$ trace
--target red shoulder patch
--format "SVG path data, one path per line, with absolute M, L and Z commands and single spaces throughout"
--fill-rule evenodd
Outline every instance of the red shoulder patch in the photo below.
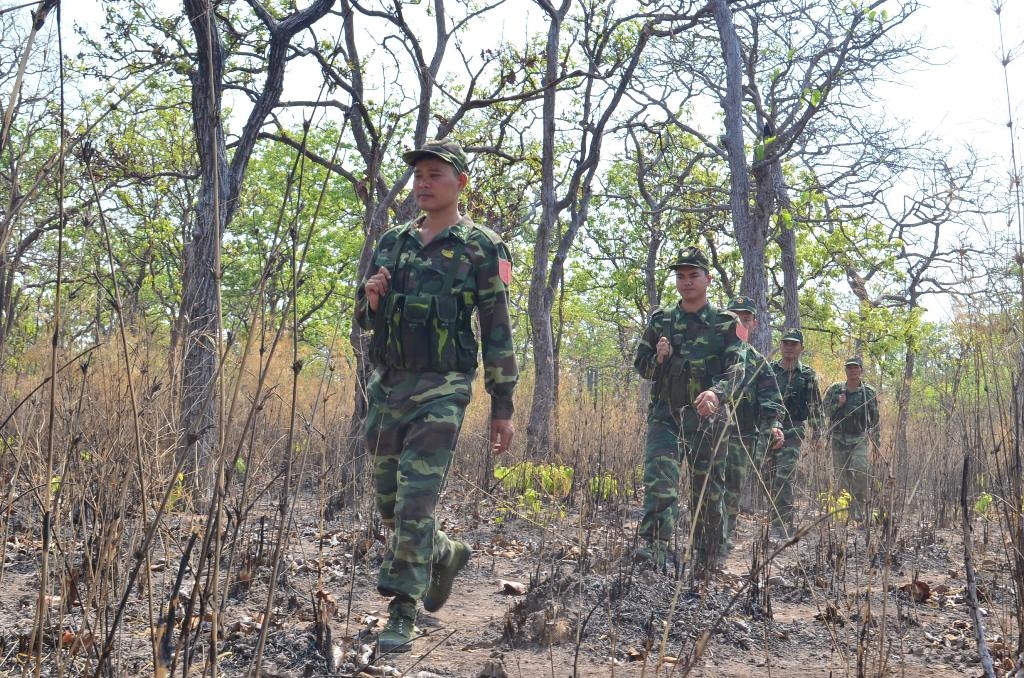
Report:
M 500 258 L 498 262 L 499 276 L 502 281 L 506 286 L 510 284 L 512 277 L 512 265 L 510 261 L 506 259 Z

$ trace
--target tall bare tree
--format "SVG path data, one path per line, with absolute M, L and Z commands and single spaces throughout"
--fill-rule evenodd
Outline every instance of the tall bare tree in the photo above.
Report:
M 764 249 L 773 237 L 782 250 L 784 324 L 799 327 L 796 241 L 790 219 L 779 219 L 774 237 L 771 228 L 776 215 L 791 204 L 783 167 L 786 161 L 809 165 L 833 166 L 848 161 L 849 146 L 873 145 L 865 134 L 822 121 L 843 119 L 857 125 L 864 123 L 843 110 L 872 98 L 872 86 L 887 73 L 895 72 L 902 61 L 916 52 L 914 39 L 897 37 L 898 30 L 917 9 L 917 2 L 901 3 L 890 16 L 880 0 L 853 9 L 848 3 L 832 0 L 811 4 L 795 2 L 757 3 L 733 12 L 727 0 L 712 0 L 724 62 L 724 88 L 717 69 L 693 69 L 711 92 L 717 93 L 725 114 L 724 152 L 730 164 L 730 209 L 745 271 L 740 292 L 755 299 L 762 320 L 751 341 L 767 350 L 771 337 Z
M 552 432 L 558 392 L 557 345 L 552 321 L 556 296 L 564 279 L 564 266 L 581 227 L 586 223 L 594 190 L 594 179 L 603 156 L 605 137 L 615 126 L 615 115 L 634 83 L 634 77 L 652 38 L 668 39 L 694 27 L 706 14 L 701 4 L 688 13 L 681 10 L 674 14 L 652 12 L 616 14 L 616 9 L 601 0 L 590 0 L 580 3 L 581 14 L 576 21 L 570 21 L 571 0 L 563 0 L 557 6 L 549 0 L 536 0 L 547 18 L 548 28 L 545 46 L 541 124 L 541 213 L 537 228 L 530 282 L 529 311 L 534 357 L 534 389 L 527 432 L 528 455 L 538 457 L 551 453 L 554 443 Z M 557 84 L 566 74 L 567 67 L 577 54 L 568 50 L 566 42 L 579 49 L 580 67 L 573 80 L 577 79 L 571 136 L 564 128 Z M 559 139 L 573 150 L 567 152 L 558 146 Z M 569 212 L 563 224 L 562 212 Z
M 220 432 L 215 418 L 221 325 L 219 294 L 221 242 L 226 228 L 235 212 L 245 172 L 260 131 L 279 102 L 283 88 L 285 71 L 296 35 L 327 14 L 334 0 L 315 0 L 308 7 L 278 19 L 268 6 L 253 2 L 248 3 L 267 34 L 265 60 L 257 70 L 266 73 L 262 88 L 251 90 L 252 107 L 229 159 L 225 142 L 224 96 L 227 53 L 222 35 L 224 24 L 212 0 L 184 0 L 184 9 L 196 40 L 189 74 L 192 84 L 192 113 L 201 177 L 195 217 L 186 243 L 182 295 L 182 312 L 186 328 L 183 357 L 181 400 L 181 439 L 180 450 L 191 485 L 197 488 L 203 484 L 197 473 L 207 464 Z

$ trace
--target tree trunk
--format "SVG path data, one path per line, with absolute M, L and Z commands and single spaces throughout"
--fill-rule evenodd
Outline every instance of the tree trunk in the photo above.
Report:
M 214 417 L 217 391 L 216 380 L 221 327 L 220 306 L 220 251 L 223 234 L 234 213 L 247 166 L 263 124 L 280 100 L 288 51 L 293 37 L 310 26 L 330 10 L 335 0 L 316 0 L 306 8 L 277 21 L 261 6 L 251 2 L 253 11 L 267 24 L 270 35 L 266 64 L 266 79 L 240 134 L 229 165 L 224 140 L 224 122 L 221 116 L 225 55 L 212 0 L 184 0 L 183 5 L 196 39 L 195 62 L 191 71 L 193 124 L 200 164 L 201 181 L 196 207 L 196 218 L 185 246 L 182 297 L 184 323 L 179 458 L 185 465 L 186 487 L 202 490 L 203 484 L 198 474 L 208 466 L 210 452 L 219 434 Z
M 546 48 L 545 88 L 542 103 L 542 152 L 541 193 L 541 216 L 536 235 L 528 301 L 528 313 L 530 321 L 534 360 L 534 386 L 527 432 L 527 455 L 531 458 L 539 458 L 547 455 L 551 448 L 551 434 L 555 387 L 552 318 L 554 292 L 548 281 L 549 259 L 553 237 L 559 211 L 555 189 L 555 162 L 556 90 L 554 86 L 558 76 L 561 26 L 565 11 L 549 12 L 550 20 Z M 568 3 L 563 3 L 563 10 L 568 10 Z
M 767 352 L 771 342 L 770 320 L 767 310 L 767 286 L 764 267 L 767 224 L 773 203 L 774 187 L 770 182 L 769 165 L 765 163 L 754 173 L 757 191 L 755 212 L 751 214 L 748 203 L 750 190 L 745 152 L 743 120 L 743 64 L 740 45 L 727 0 L 713 0 L 711 4 L 720 37 L 726 69 L 726 93 L 722 100 L 725 116 L 725 145 L 730 172 L 730 210 L 743 263 L 744 271 L 740 292 L 753 299 L 758 312 L 759 324 L 750 337 L 750 343 L 763 352 Z
M 778 233 L 775 239 L 781 250 L 781 263 L 783 278 L 783 328 L 798 328 L 802 326 L 800 315 L 798 269 L 796 261 L 796 240 L 792 217 L 787 220 L 779 218 L 778 223 Z M 776 201 L 781 208 L 792 211 L 792 205 L 783 176 L 781 161 L 775 157 L 771 162 L 775 184 Z
M 895 425 L 896 461 L 897 467 L 905 467 L 904 461 L 908 459 L 908 453 L 909 449 L 907 435 L 907 431 L 909 419 L 909 406 L 912 396 L 913 377 L 916 361 L 916 336 L 911 335 L 906 338 L 906 349 L 904 367 L 896 401 L 897 408 Z
M 215 380 L 221 322 L 219 300 L 221 235 L 226 224 L 226 210 L 224 184 L 228 174 L 227 157 L 221 115 L 224 62 L 224 49 L 214 18 L 212 6 L 208 0 L 184 0 L 196 39 L 196 64 L 190 75 L 192 83 L 192 117 L 200 165 L 201 181 L 192 229 L 185 244 L 182 297 L 182 309 L 185 327 L 182 369 L 181 443 L 178 448 L 187 489 L 198 490 L 212 485 L 198 475 L 206 466 L 214 442 Z

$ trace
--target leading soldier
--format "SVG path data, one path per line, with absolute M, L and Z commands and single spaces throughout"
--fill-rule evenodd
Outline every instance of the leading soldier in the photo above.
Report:
M 644 465 L 644 513 L 638 531 L 645 544 L 638 552 L 638 559 L 663 569 L 678 515 L 678 488 L 682 454 L 690 469 L 690 510 L 694 526 L 693 561 L 695 570 L 709 572 L 719 565 L 719 550 L 724 532 L 724 511 L 723 498 L 725 451 L 721 450 L 725 431 L 723 411 L 741 387 L 745 344 L 737 333 L 739 324 L 735 315 L 720 311 L 708 303 L 707 290 L 712 280 L 706 255 L 697 246 L 684 249 L 670 267 L 675 273 L 676 286 L 681 301 L 652 315 L 637 346 L 634 365 L 641 376 L 654 381 L 648 413 Z
M 498 235 L 459 213 L 458 199 L 468 180 L 466 155 L 456 141 L 439 138 L 403 155 L 405 162 L 413 167 L 413 194 L 423 216 L 384 233 L 373 256 L 369 277 L 358 287 L 355 318 L 361 328 L 374 331 L 369 349 L 375 369 L 367 385 L 366 442 L 374 460 L 375 500 L 384 524 L 392 529 L 390 546 L 380 567 L 377 588 L 382 595 L 391 596 L 388 622 L 378 638 L 378 653 L 409 651 L 419 599 L 427 611 L 436 611 L 448 600 L 454 578 L 470 559 L 470 547 L 435 528 L 434 511 L 452 459 L 478 362 L 478 343 L 472 327 L 472 312 L 477 311 L 481 335 L 485 387 L 491 398 L 490 440 L 495 454 L 507 449 L 512 439 L 513 392 L 518 378 L 509 317 L 507 288 L 511 275 L 510 253 Z
M 817 375 L 813 369 L 800 361 L 804 339 L 802 331 L 798 329 L 788 329 L 782 336 L 780 347 L 781 357 L 771 364 L 785 405 L 783 420 L 784 441 L 778 449 L 769 451 L 763 471 L 764 479 L 768 492 L 773 535 L 779 538 L 789 538 L 794 532 L 793 515 L 794 511 L 793 480 L 800 457 L 801 448 L 805 435 L 805 422 L 809 421 L 816 441 L 820 436 L 823 425 L 820 390 Z

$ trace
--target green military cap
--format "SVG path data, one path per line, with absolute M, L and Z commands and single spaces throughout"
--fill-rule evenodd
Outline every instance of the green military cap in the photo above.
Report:
M 854 366 L 863 367 L 862 359 L 858 355 L 850 358 L 845 362 L 845 366 L 856 365 Z
M 727 310 L 736 312 L 737 311 L 745 311 L 756 315 L 757 311 L 753 299 L 747 296 L 740 295 L 732 299 L 727 306 Z
M 446 137 L 439 139 L 429 140 L 417 149 L 404 152 L 402 156 L 407 165 L 413 166 L 420 160 L 426 157 L 436 157 L 450 164 L 460 173 L 467 172 L 468 168 L 468 160 L 462 147 L 458 142 Z
M 675 261 L 668 267 L 674 270 L 686 266 L 690 266 L 700 268 L 708 273 L 710 265 L 708 258 L 701 249 L 695 246 L 690 246 L 683 249 L 678 255 Z
M 801 330 L 793 328 L 785 331 L 782 337 L 781 341 L 791 341 L 798 342 L 803 344 L 804 340 L 803 334 Z

